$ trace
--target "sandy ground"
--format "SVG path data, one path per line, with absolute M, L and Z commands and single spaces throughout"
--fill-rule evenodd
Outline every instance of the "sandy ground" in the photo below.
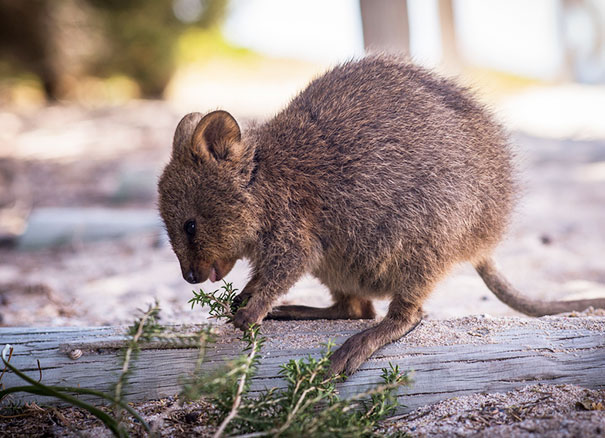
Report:
M 593 391 L 570 385 L 531 385 L 514 391 L 498 394 L 479 394 L 451 399 L 418 409 L 401 417 L 387 421 L 385 429 L 394 428 L 408 432 L 411 436 L 419 438 L 435 436 L 444 437 L 472 437 L 476 438 L 517 437 L 599 437 L 605 435 L 605 418 L 603 403 L 605 399 L 605 391 Z
M 433 437 L 455 438 L 462 437 L 484 438 L 501 437 L 595 438 L 605 436 L 605 391 L 593 391 L 569 385 L 531 385 L 521 389 L 501 394 L 481 394 L 456 398 L 425 407 L 385 422 L 383 431 L 402 430 L 416 438 Z M 67 437 L 110 438 L 111 433 L 87 413 L 74 408 L 46 409 L 33 405 L 13 418 L 1 418 L 5 423 L 0 436 L 13 437 Z M 173 398 L 133 405 L 162 436 L 179 437 L 211 437 L 216 428 L 209 424 L 210 407 L 201 403 L 194 403 L 179 407 Z M 145 436 L 137 425 L 127 421 L 132 437 Z
M 179 117 L 178 111 L 160 102 L 134 102 L 119 108 L 86 110 L 72 107 L 50 107 L 29 114 L 0 113 L 0 175 L 3 179 L 0 196 L 0 229 L 23 231 L 29 211 L 44 207 L 91 207 L 155 209 L 154 181 L 167 159 L 172 132 Z M 7 247 L 0 248 L 0 324 L 8 326 L 103 325 L 129 323 L 135 310 L 157 298 L 162 306 L 164 322 L 203 322 L 206 316 L 188 305 L 192 287 L 181 279 L 178 264 L 161 231 L 130 235 L 117 240 L 92 242 L 77 238 L 62 247 L 25 251 Z M 540 298 L 605 296 L 605 141 L 580 141 L 545 139 L 514 134 L 525 192 L 508 236 L 496 252 L 497 261 L 510 281 L 529 295 Z M 447 401 L 401 419 L 397 427 L 407 427 L 415 436 L 562 436 L 598 436 L 605 427 L 603 412 L 576 410 L 579 396 L 603 400 L 603 392 L 587 392 L 577 387 L 531 387 L 508 394 L 479 395 Z M 438 319 L 474 314 L 519 315 L 496 300 L 469 266 L 460 266 L 439 286 L 424 307 L 430 319 Z M 330 304 L 328 291 L 310 277 L 300 280 L 283 301 L 317 305 Z M 249 268 L 242 261 L 226 279 L 239 288 L 244 286 Z M 49 433 L 61 435 L 62 420 L 51 411 L 39 414 L 58 428 Z M 377 306 L 383 314 L 388 303 L 382 302 Z M 211 290 L 216 286 L 204 283 L 204 290 Z M 540 392 L 550 395 L 541 401 Z

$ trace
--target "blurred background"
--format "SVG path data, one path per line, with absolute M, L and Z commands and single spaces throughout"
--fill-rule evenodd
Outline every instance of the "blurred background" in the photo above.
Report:
M 129 323 L 135 310 L 158 298 L 168 322 L 199 322 L 206 316 L 188 307 L 192 287 L 181 278 L 179 267 L 163 232 L 156 209 L 156 180 L 168 159 L 175 125 L 187 111 L 229 110 L 244 128 L 250 121 L 267 119 L 281 108 L 313 78 L 337 63 L 375 51 L 397 52 L 473 88 L 509 130 L 517 151 L 524 193 L 508 237 L 496 254 L 504 273 L 523 293 L 542 298 L 605 296 L 605 0 L 287 0 L 0 0 L 0 325 L 96 325 Z M 424 308 L 432 319 L 473 314 L 512 315 L 516 313 L 497 301 L 468 266 L 462 266 L 441 285 Z M 306 276 L 283 301 L 330 305 L 329 294 L 316 280 Z M 242 261 L 226 279 L 243 288 L 249 269 Z M 203 284 L 206 292 L 217 285 Z

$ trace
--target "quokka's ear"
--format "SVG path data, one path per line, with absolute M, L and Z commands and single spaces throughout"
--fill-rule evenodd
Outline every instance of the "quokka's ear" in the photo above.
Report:
M 193 133 L 191 140 L 192 152 L 205 161 L 213 159 L 217 161 L 228 159 L 238 159 L 242 152 L 243 146 L 241 143 L 241 131 L 236 121 L 228 112 L 219 110 L 205 115 L 198 123 Z
M 190 155 L 190 151 L 192 148 L 192 140 L 193 134 L 198 124 L 203 117 L 203 114 L 196 112 L 190 113 L 183 117 L 176 128 L 173 141 L 173 156 L 178 157 L 183 157 L 186 153 Z
M 198 112 L 190 113 L 183 117 L 176 128 L 173 143 L 173 155 L 180 157 L 196 157 L 205 161 L 212 160 L 216 161 L 241 155 L 242 150 L 240 129 L 236 121 L 228 112 L 219 110 L 204 115 Z

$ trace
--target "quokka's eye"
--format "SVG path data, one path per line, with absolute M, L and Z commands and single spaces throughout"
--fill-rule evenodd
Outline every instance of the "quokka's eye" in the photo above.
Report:
M 188 236 L 190 238 L 191 238 L 195 235 L 196 229 L 196 224 L 195 220 L 188 220 L 184 225 L 184 230 Z

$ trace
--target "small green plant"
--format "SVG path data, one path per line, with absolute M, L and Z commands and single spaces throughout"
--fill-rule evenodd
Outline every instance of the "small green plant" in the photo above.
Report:
M 202 307 L 208 307 L 210 318 L 223 319 L 231 321 L 237 309 L 234 304 L 234 299 L 236 296 L 237 289 L 233 289 L 232 284 L 223 281 L 224 284 L 218 289 L 210 293 L 205 293 L 202 289 L 198 292 L 193 291 L 194 297 L 188 301 L 193 309 L 196 304 Z
M 398 405 L 396 396 L 397 388 L 409 382 L 408 376 L 393 365 L 382 370 L 382 383 L 370 390 L 343 400 L 337 395 L 336 384 L 343 376 L 329 374 L 330 358 L 334 344 L 329 342 L 319 358 L 294 359 L 281 366 L 280 374 L 288 383 L 287 388 L 281 390 L 273 388 L 254 396 L 247 395 L 251 380 L 258 365 L 260 352 L 265 340 L 260 334 L 258 326 L 253 326 L 242 336 L 246 343 L 245 354 L 230 363 L 227 368 L 210 374 L 199 373 L 184 385 L 181 395 L 185 400 L 194 400 L 203 397 L 216 407 L 218 429 L 213 437 L 229 436 L 234 437 L 298 437 L 303 435 L 317 437 L 376 437 L 385 435 L 377 431 L 380 420 L 393 413 Z M 210 313 L 213 317 L 231 319 L 233 315 L 233 299 L 236 295 L 232 285 L 225 282 L 221 289 L 208 294 L 202 291 L 196 292 L 189 303 L 210 307 Z
M 121 372 L 116 383 L 113 395 L 87 388 L 63 386 L 49 386 L 36 381 L 9 363 L 14 349 L 8 344 L 2 350 L 2 361 L 5 367 L 26 382 L 28 385 L 7 388 L 0 391 L 0 400 L 12 393 L 23 392 L 57 398 L 73 406 L 84 409 L 102 421 L 105 426 L 110 429 L 116 437 L 127 437 L 128 433 L 121 420 L 125 410 L 136 419 L 148 433 L 152 432 L 149 425 L 124 399 L 122 391 L 127 382 L 130 371 L 131 360 L 135 357 L 139 350 L 139 346 L 141 342 L 150 340 L 160 334 L 163 330 L 157 322 L 159 307 L 157 303 L 151 306 L 128 330 L 129 339 L 124 350 Z M 74 394 L 93 396 L 111 403 L 114 409 L 113 416 L 101 409 L 74 396 Z

